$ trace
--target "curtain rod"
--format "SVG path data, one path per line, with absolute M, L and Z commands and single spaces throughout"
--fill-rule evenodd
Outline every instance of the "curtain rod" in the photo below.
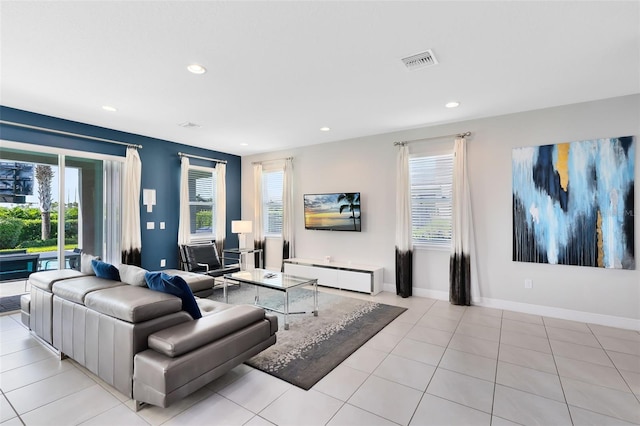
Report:
M 202 160 L 213 161 L 213 162 L 227 164 L 227 160 L 222 160 L 211 158 L 195 155 L 187 154 L 182 152 L 178 152 L 178 156 L 182 157 L 186 157 L 200 159 Z
M 444 135 L 440 136 L 432 137 L 417 139 L 406 141 L 398 142 L 394 142 L 394 146 L 402 145 L 406 145 L 406 144 L 415 142 L 431 140 L 436 139 L 440 139 L 449 137 L 453 137 L 453 136 L 461 138 L 466 137 L 471 135 L 471 131 L 467 131 L 467 132 L 455 134 Z
M 270 162 L 286 160 L 293 160 L 293 157 L 286 157 L 284 158 L 279 158 L 267 160 L 261 161 L 252 162 L 251 164 L 253 165 L 256 164 L 260 164 Z
M 69 132 L 47 128 L 30 125 L 2 120 L 0 120 L 0 124 L 2 124 L 34 130 L 43 131 L 50 133 L 87 139 L 115 144 L 123 145 L 128 147 L 132 147 L 141 149 L 143 146 L 139 144 L 134 144 L 123 142 L 107 139 L 86 135 Z

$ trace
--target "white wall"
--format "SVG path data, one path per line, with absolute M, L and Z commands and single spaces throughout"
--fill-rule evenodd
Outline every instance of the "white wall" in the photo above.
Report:
M 242 157 L 242 219 L 253 219 L 253 180 L 251 162 L 290 156 L 294 157 L 295 240 L 297 257 L 322 258 L 329 255 L 338 260 L 383 266 L 386 289 L 394 289 L 395 158 L 396 150 L 392 142 L 469 131 L 473 134 L 468 140 L 468 162 L 478 257 L 480 294 L 473 295 L 479 304 L 640 329 L 640 270 L 620 270 L 512 262 L 511 152 L 514 147 L 550 144 L 597 138 L 636 135 L 636 181 L 640 182 L 640 170 L 638 148 L 640 129 L 640 94 L 611 99 L 391 133 L 247 157 Z M 304 229 L 302 195 L 306 193 L 345 192 L 360 191 L 363 217 L 362 233 L 314 231 Z M 414 257 L 414 295 L 446 298 L 448 294 L 448 277 L 449 257 L 448 252 L 416 249 Z M 450 140 L 438 140 L 411 144 L 411 152 L 439 150 Z M 267 250 L 271 249 L 267 266 L 279 267 L 279 257 L 271 257 L 282 250 L 270 243 Z M 640 222 L 635 214 L 636 262 L 639 256 Z M 533 289 L 524 289 L 524 278 L 533 279 Z M 635 211 L 640 211 L 636 200 Z

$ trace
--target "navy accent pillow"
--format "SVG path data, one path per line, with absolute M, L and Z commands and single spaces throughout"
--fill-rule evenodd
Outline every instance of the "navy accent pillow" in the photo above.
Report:
M 97 277 L 116 281 L 120 281 L 120 277 L 118 269 L 114 265 L 95 259 L 91 259 L 91 265 Z
M 183 278 L 177 275 L 173 276 L 167 274 L 163 272 L 145 272 L 145 278 L 147 285 L 150 289 L 174 295 L 181 298 L 182 302 L 182 309 L 191 315 L 195 319 L 201 318 L 202 315 L 190 288 Z

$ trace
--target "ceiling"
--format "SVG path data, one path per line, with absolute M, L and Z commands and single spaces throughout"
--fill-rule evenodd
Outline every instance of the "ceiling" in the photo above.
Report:
M 332 1 L 314 2 L 58 1 L 28 2 L 3 0 L 0 4 L 0 102 L 6 106 L 239 155 L 246 155 L 483 117 L 640 93 L 640 1 L 543 1 L 400 2 Z M 431 48 L 440 64 L 413 71 L 408 70 L 400 59 Z M 208 72 L 199 76 L 185 69 L 191 62 L 204 65 Z M 197 128 L 182 128 L 178 124 L 187 121 L 201 125 Z M 453 100 L 461 102 L 459 108 L 449 109 L 443 106 Z M 117 108 L 116 112 L 103 111 L 103 104 Z

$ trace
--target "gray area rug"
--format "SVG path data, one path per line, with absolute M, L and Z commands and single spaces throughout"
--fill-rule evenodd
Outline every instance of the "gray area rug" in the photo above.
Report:
M 16 311 L 20 310 L 20 299 L 21 295 L 13 295 L 15 296 L 0 297 L 0 313 Z
M 306 390 L 310 388 L 349 356 L 403 312 L 407 309 L 399 307 L 319 292 L 319 316 L 315 317 L 312 313 L 289 316 L 290 330 L 284 330 L 284 318 L 279 313 L 279 330 L 277 334 L 277 343 L 249 360 L 247 364 Z M 301 288 L 290 291 L 290 311 L 313 311 L 313 291 Z M 244 284 L 240 287 L 236 286 L 229 287 L 229 303 L 238 304 L 253 304 L 256 292 L 255 287 Z M 282 310 L 284 296 L 281 292 L 260 288 L 260 305 Z M 210 299 L 222 301 L 222 289 L 216 289 Z

